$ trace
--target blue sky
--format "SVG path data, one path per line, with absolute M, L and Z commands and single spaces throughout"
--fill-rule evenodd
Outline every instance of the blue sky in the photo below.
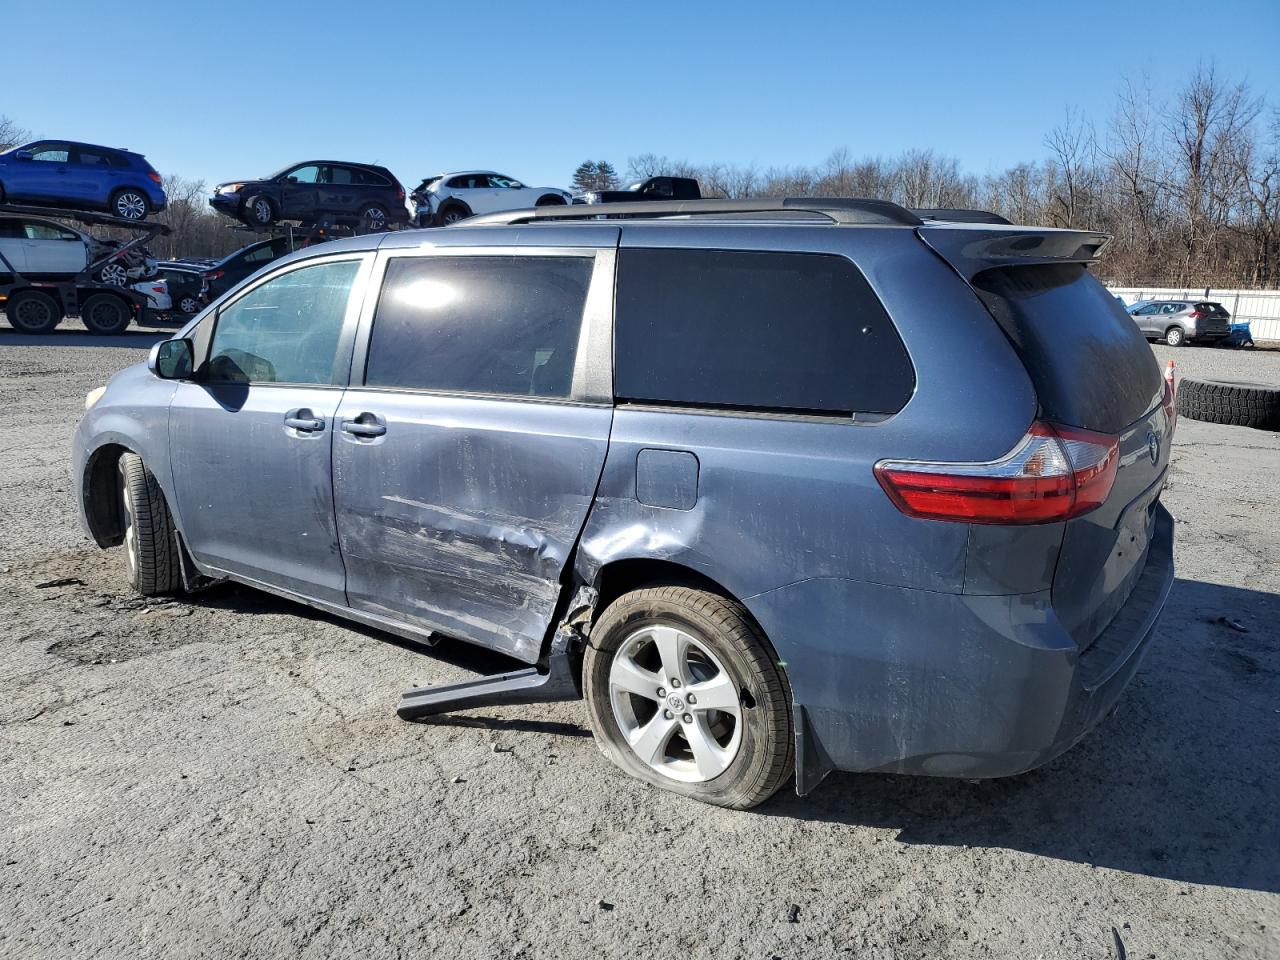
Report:
M 817 163 L 839 146 L 858 156 L 932 146 L 979 174 L 1044 155 L 1043 137 L 1070 105 L 1103 122 L 1122 78 L 1148 71 L 1159 92 L 1174 91 L 1202 56 L 1216 56 L 1219 69 L 1280 104 L 1280 0 L 1093 2 L 906 2 L 550 3 L 268 2 L 129 4 L 123 32 L 120 4 L 18 0 L 5 5 L 5 35 L 56 37 L 57 42 L 5 43 L 0 113 L 40 134 L 125 146 L 144 152 L 161 171 L 213 181 L 267 174 L 295 160 L 324 158 L 386 163 L 410 187 L 429 172 L 491 167 L 535 185 L 566 185 L 580 160 L 608 159 L 623 173 L 629 156 L 650 152 L 693 161 L 781 165 Z M 121 43 L 140 54 L 137 66 L 121 66 Z

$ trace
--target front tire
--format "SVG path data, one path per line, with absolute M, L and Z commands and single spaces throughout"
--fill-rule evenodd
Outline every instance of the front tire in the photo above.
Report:
M 112 262 L 103 267 L 98 273 L 96 279 L 101 283 L 112 286 L 123 287 L 127 285 L 129 279 L 128 274 L 128 268 L 121 262 Z
M 661 586 L 630 592 L 611 604 L 592 627 L 583 665 L 584 694 L 598 747 L 620 769 L 655 786 L 711 804 L 736 809 L 748 809 L 770 798 L 793 773 L 793 740 L 789 687 L 767 640 L 741 604 L 707 591 L 677 586 Z
M 562 197 L 552 194 L 541 196 L 535 203 L 535 207 L 558 206 L 566 205 L 566 201 Z
M 111 213 L 120 218 L 136 222 L 144 221 L 149 212 L 150 208 L 148 200 L 140 191 L 132 189 L 124 189 L 113 194 L 110 203 Z
M 1166 332 L 1165 338 L 1168 346 L 1173 347 L 1178 347 L 1185 346 L 1187 341 L 1181 327 L 1171 327 Z
M 181 584 L 178 552 L 173 522 L 162 492 L 154 476 L 136 454 L 125 452 L 118 462 L 126 569 L 130 584 L 134 590 L 146 597 L 177 593 Z
M 269 226 L 276 221 L 276 212 L 274 206 L 269 198 L 259 193 L 246 199 L 243 205 L 243 218 L 249 225 L 264 227 Z

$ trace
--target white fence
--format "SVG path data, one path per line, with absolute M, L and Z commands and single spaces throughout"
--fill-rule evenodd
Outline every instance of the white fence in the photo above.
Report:
M 1230 313 L 1233 321 L 1250 323 L 1251 333 L 1255 340 L 1280 340 L 1280 290 L 1206 289 L 1155 287 L 1108 287 L 1110 292 L 1123 298 L 1127 304 L 1146 299 L 1207 300 L 1221 303 Z

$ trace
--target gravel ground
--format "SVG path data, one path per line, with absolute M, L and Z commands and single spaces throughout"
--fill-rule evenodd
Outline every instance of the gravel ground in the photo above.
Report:
M 682 957 L 1280 957 L 1280 488 L 1280 435 L 1182 421 L 1166 500 L 1177 518 L 1179 573 L 1159 638 L 1115 716 L 1049 767 L 1015 779 L 978 783 L 873 775 L 835 775 L 805 801 L 785 791 L 753 813 L 726 812 L 659 793 L 615 773 L 594 748 L 581 704 L 480 710 L 427 724 L 403 724 L 393 713 L 398 694 L 410 684 L 456 680 L 496 662 L 449 643 L 424 651 L 245 589 L 217 588 L 186 601 L 146 602 L 126 592 L 119 550 L 100 552 L 79 534 L 69 496 L 68 445 L 86 391 L 140 358 L 155 336 L 19 338 L 0 331 L 0 800 L 5 826 L 0 881 L 0 957 L 593 957 L 669 953 Z M 1183 372 L 1280 383 L 1280 353 L 1154 348 Z

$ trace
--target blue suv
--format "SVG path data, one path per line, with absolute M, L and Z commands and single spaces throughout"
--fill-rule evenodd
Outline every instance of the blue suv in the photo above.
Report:
M 127 220 L 142 221 L 150 214 L 164 210 L 167 200 L 160 175 L 142 155 L 125 150 L 69 141 L 41 140 L 15 147 L 0 154 L 0 202 L 29 202 L 81 209 L 101 210 Z

